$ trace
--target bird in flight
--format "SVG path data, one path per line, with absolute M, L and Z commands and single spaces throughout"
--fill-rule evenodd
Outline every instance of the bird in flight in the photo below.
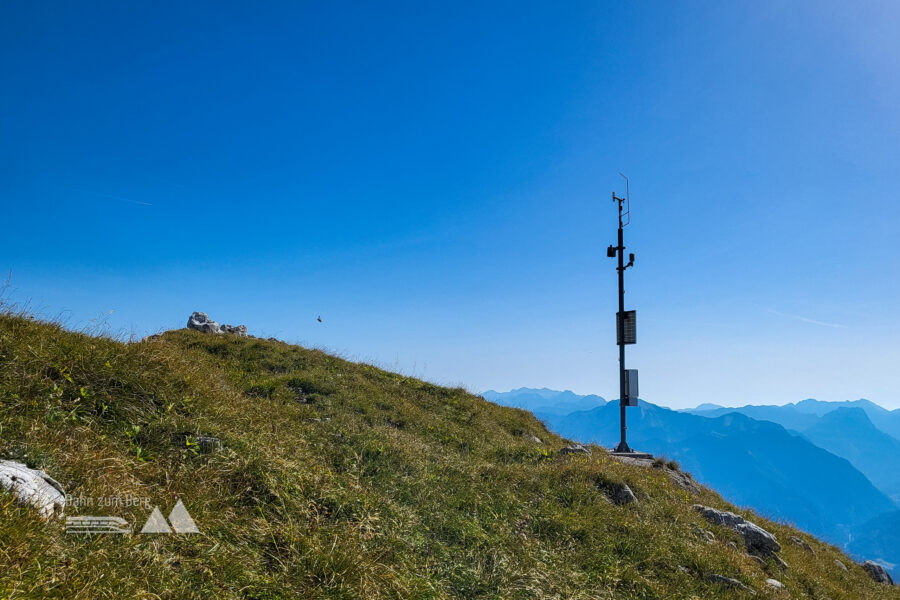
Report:
M 322 321 L 322 320 L 321 316 L 317 316 L 317 320 L 320 324 Z

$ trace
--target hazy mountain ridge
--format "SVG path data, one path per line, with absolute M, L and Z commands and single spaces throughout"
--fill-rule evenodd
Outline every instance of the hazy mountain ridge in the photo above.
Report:
M 506 392 L 486 391 L 481 395 L 488 400 L 506 406 L 528 410 L 537 415 L 562 415 L 581 410 L 589 410 L 607 403 L 605 399 L 596 395 L 579 395 L 569 390 L 561 391 L 551 390 L 547 388 L 536 389 L 523 387 Z
M 718 416 L 732 412 L 738 412 L 754 418 L 772 421 L 780 424 L 789 429 L 803 430 L 812 426 L 822 417 L 834 411 L 844 408 L 857 408 L 863 410 L 877 429 L 900 441 L 900 409 L 888 410 L 866 399 L 852 401 L 832 402 L 819 401 L 814 399 L 807 399 L 799 402 L 782 405 L 747 405 L 739 407 L 718 407 L 712 408 L 707 404 L 702 404 L 695 408 L 683 411 L 702 416 Z
M 900 410 L 889 411 L 868 400 L 841 402 L 823 402 L 809 399 L 798 403 L 781 406 L 766 405 L 758 406 L 751 405 L 734 408 L 722 407 L 701 410 L 700 407 L 683 411 L 700 416 L 713 417 L 729 414 L 742 414 L 755 419 L 770 421 L 801 433 L 816 445 L 848 460 L 878 487 L 896 502 L 900 502 L 900 439 L 891 433 L 895 428 L 895 420 L 900 418 Z
M 823 415 L 813 426 L 801 432 L 816 445 L 848 460 L 863 473 L 880 489 L 884 491 L 896 502 L 900 502 L 900 441 L 877 428 L 863 409 L 856 407 L 850 408 L 842 407 Z

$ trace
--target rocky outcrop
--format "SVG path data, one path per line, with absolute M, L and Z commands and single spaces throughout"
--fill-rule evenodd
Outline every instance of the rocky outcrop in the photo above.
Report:
M 35 506 L 43 518 L 48 519 L 56 514 L 62 514 L 66 504 L 65 493 L 61 485 L 44 471 L 32 469 L 21 463 L 5 460 L 1 460 L 0 465 L 0 490 L 11 492 L 19 504 Z
M 247 329 L 246 325 L 241 325 L 235 326 L 227 324 L 224 324 L 220 326 L 222 333 L 229 333 L 238 335 L 242 337 L 247 337 Z
M 737 525 L 746 522 L 743 518 L 731 512 L 719 510 L 699 504 L 695 504 L 691 507 L 698 512 L 708 521 L 716 525 L 720 525 L 733 528 Z
M 881 565 L 870 560 L 866 560 L 862 565 L 863 569 L 867 572 L 872 579 L 878 583 L 886 585 L 895 585 L 891 577 L 885 569 Z
M 220 324 L 210 318 L 206 313 L 200 312 L 193 312 L 189 318 L 187 324 L 187 328 L 194 329 L 206 333 L 222 334 L 227 333 L 234 334 L 243 337 L 247 337 L 247 330 L 246 325 L 240 325 L 236 326 L 227 324 Z
M 781 546 L 773 534 L 753 523 L 746 520 L 742 517 L 731 512 L 719 510 L 696 503 L 693 508 L 702 515 L 705 519 L 714 524 L 729 527 L 742 536 L 749 553 L 766 556 L 771 555 L 781 550 Z
M 700 485 L 693 478 L 690 473 L 675 469 L 665 468 L 661 470 L 666 473 L 675 485 L 693 494 L 699 494 L 702 490 Z M 640 458 L 612 454 L 608 455 L 623 463 L 646 468 L 652 468 L 654 465 L 654 459 Z
M 565 447 L 560 450 L 560 454 L 564 455 L 575 454 L 583 454 L 589 456 L 591 455 L 591 451 L 587 448 L 580 444 L 575 444 Z

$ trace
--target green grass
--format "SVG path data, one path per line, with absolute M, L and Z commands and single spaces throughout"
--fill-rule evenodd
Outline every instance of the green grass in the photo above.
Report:
M 127 344 L 73 332 L 22 316 L 0 317 L 0 453 L 48 470 L 73 497 L 146 496 L 167 515 L 180 497 L 202 531 L 195 535 L 74 536 L 65 534 L 62 521 L 41 522 L 33 509 L 16 506 L 8 494 L 0 497 L 0 598 L 436 598 L 741 598 L 745 595 L 705 581 L 711 572 L 737 578 L 758 592 L 756 598 L 900 598 L 900 592 L 876 584 L 844 554 L 810 536 L 729 505 L 711 490 L 694 497 L 672 484 L 666 469 L 644 469 L 619 463 L 595 446 L 591 457 L 559 455 L 565 442 L 524 411 L 496 406 L 461 389 L 450 389 L 280 342 L 172 330 L 155 340 Z M 777 534 L 788 570 L 747 557 L 734 533 L 707 525 L 689 506 L 694 502 L 735 510 Z M 67 510 L 67 514 L 121 515 L 138 530 L 149 514 L 141 507 Z M 638 503 L 615 507 L 604 494 L 625 482 L 638 496 Z M 204 453 L 195 442 L 198 436 L 216 436 L 224 443 L 220 450 Z M 770 592 L 764 583 L 769 576 L 784 582 L 788 592 Z M 814 554 L 790 543 L 791 534 L 811 544 Z M 717 541 L 707 542 L 699 529 L 713 529 Z M 851 568 L 847 574 L 833 566 L 837 557 Z

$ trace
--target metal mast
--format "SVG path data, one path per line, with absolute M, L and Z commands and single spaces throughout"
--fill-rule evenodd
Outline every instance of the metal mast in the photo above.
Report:
M 626 181 L 626 198 L 621 198 L 612 193 L 612 200 L 618 204 L 618 228 L 617 246 L 608 246 L 607 253 L 608 257 L 617 257 L 618 291 L 617 333 L 617 343 L 619 348 L 620 418 L 621 439 L 619 445 L 615 448 L 615 452 L 632 453 L 632 449 L 628 445 L 626 439 L 626 406 L 637 406 L 638 391 L 637 386 L 637 370 L 625 370 L 625 344 L 636 344 L 636 320 L 634 311 L 625 312 L 624 303 L 624 273 L 626 269 L 633 266 L 635 256 L 630 252 L 628 264 L 624 263 L 624 247 L 623 228 L 630 223 L 630 196 L 627 177 L 620 173 Z

